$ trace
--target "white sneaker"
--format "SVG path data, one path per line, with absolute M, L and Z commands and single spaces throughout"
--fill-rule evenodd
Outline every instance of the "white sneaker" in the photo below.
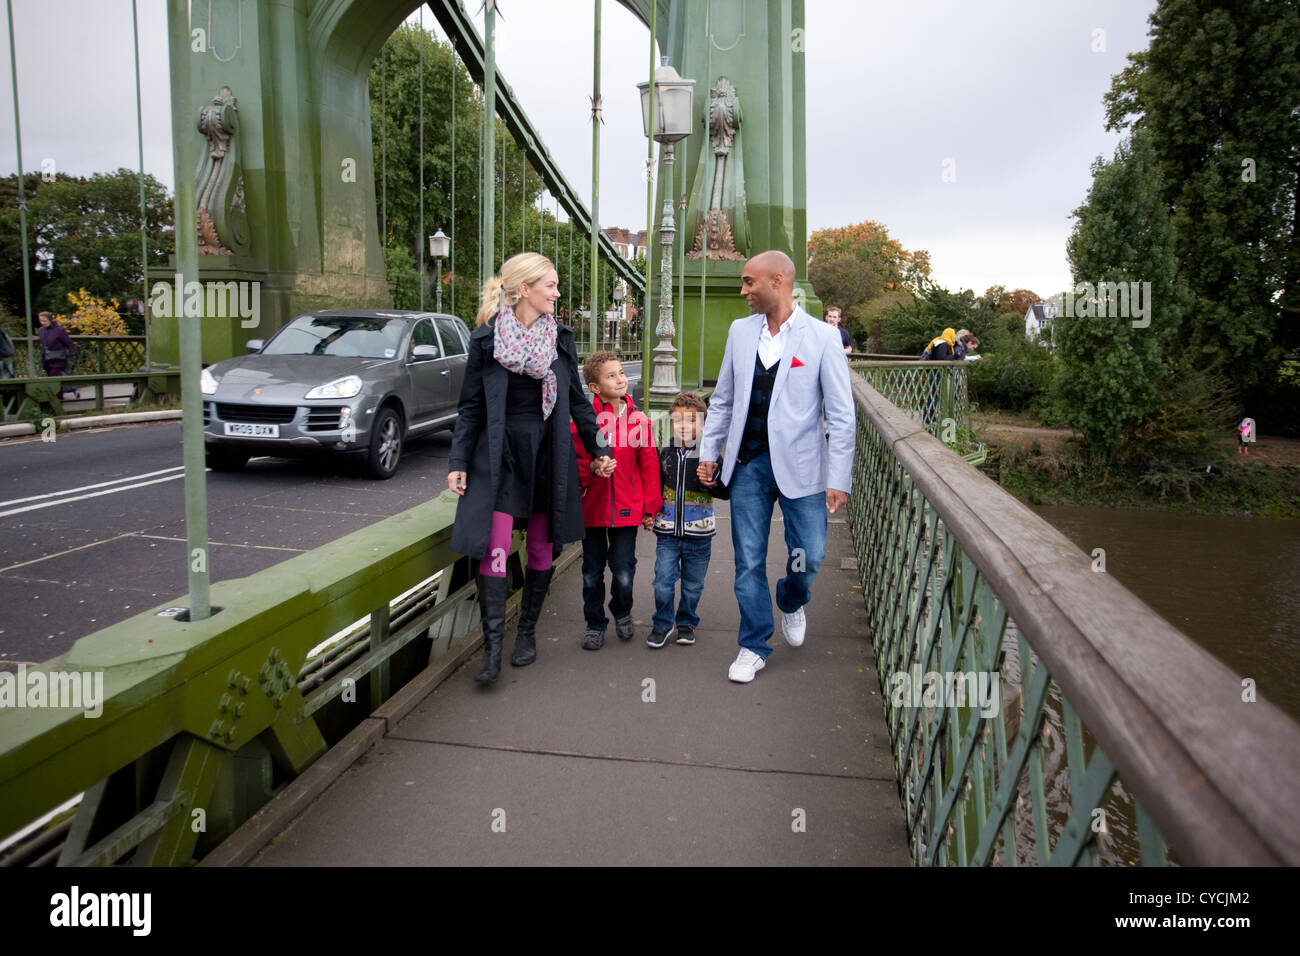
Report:
M 782 626 L 785 639 L 788 644 L 793 647 L 800 647 L 804 641 L 806 626 L 806 620 L 804 611 L 802 607 L 792 613 L 782 612 Z
M 729 679 L 734 682 L 747 683 L 752 681 L 758 671 L 764 668 L 765 662 L 763 658 L 748 649 L 741 649 L 737 658 L 730 666 L 728 674 Z

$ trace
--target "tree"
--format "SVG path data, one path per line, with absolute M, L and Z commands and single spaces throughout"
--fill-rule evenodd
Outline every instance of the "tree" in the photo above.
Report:
M 43 181 L 39 173 L 24 174 L 33 310 L 59 311 L 67 304 L 68 296 L 84 289 L 97 298 L 137 298 L 143 295 L 143 272 L 141 260 L 139 173 L 124 168 L 112 173 L 97 173 L 87 178 L 58 173 L 52 181 Z M 0 181 L 0 302 L 19 315 L 24 311 L 20 222 L 17 207 L 17 178 L 13 174 Z M 173 249 L 172 204 L 165 187 L 150 175 L 144 176 L 149 265 L 165 267 Z
M 827 305 L 837 305 L 855 338 L 877 340 L 881 334 L 880 315 L 898 302 L 900 292 L 908 296 L 930 272 L 929 254 L 926 250 L 909 251 L 889 235 L 884 226 L 871 220 L 854 225 L 820 230 L 812 234 L 808 246 L 808 277 L 818 297 Z
M 1094 453 L 1108 458 L 1123 437 L 1157 414 L 1161 387 L 1168 369 L 1164 356 L 1176 351 L 1187 294 L 1176 279 L 1174 229 L 1162 199 L 1163 183 L 1149 134 L 1140 129 L 1118 148 L 1112 161 L 1096 160 L 1092 168 L 1094 180 L 1085 203 L 1075 210 L 1076 225 L 1066 245 L 1074 279 L 1079 283 L 1150 283 L 1146 300 L 1151 309 L 1148 326 L 1140 327 L 1143 319 L 1112 315 L 1111 304 L 1077 298 L 1071 312 L 1056 319 L 1055 343 L 1063 362 L 1055 384 L 1064 419 L 1083 434 Z
M 1031 305 L 1040 303 L 1044 300 L 1031 290 L 1018 288 L 1009 294 L 1009 311 L 1013 313 L 1022 319 Z
M 1114 78 L 1105 100 L 1108 128 L 1145 131 L 1162 181 L 1161 200 L 1172 213 L 1177 271 L 1193 296 L 1188 314 L 1186 351 L 1199 367 L 1227 371 L 1254 401 L 1264 424 L 1264 398 L 1274 386 L 1285 354 L 1300 344 L 1300 226 L 1297 222 L 1297 184 L 1300 179 L 1300 57 L 1296 57 L 1300 27 L 1300 0 L 1243 0 L 1229 5 L 1209 0 L 1161 0 L 1151 18 L 1150 49 L 1129 57 L 1129 66 Z
M 979 309 L 977 300 L 972 290 L 961 290 L 954 293 L 926 278 L 921 278 L 916 293 L 910 300 L 898 304 L 883 316 L 883 346 L 886 352 L 893 354 L 919 355 L 929 343 L 946 328 L 971 330 L 980 340 L 983 348 L 985 336 L 998 337 L 992 330 L 996 323 L 993 317 Z
M 111 299 L 107 302 L 90 295 L 84 288 L 75 293 L 69 293 L 67 298 L 75 308 L 71 316 L 57 315 L 60 324 L 64 326 L 70 334 L 89 335 L 124 335 L 128 333 L 125 323 L 118 312 L 119 303 L 117 299 Z
M 1011 295 L 1003 285 L 995 285 L 988 288 L 978 300 L 980 307 L 998 314 L 1012 311 Z
M 390 282 L 396 282 L 403 304 L 419 306 L 419 263 L 422 250 L 428 284 L 437 265 L 429 260 L 426 236 L 440 228 L 454 239 L 455 270 L 444 260 L 443 309 L 471 321 L 477 312 L 479 289 L 480 129 L 484 105 L 482 96 L 452 48 L 408 23 L 393 33 L 372 65 L 369 82 L 377 212 Z M 524 163 L 524 154 L 498 118 L 493 123 L 496 137 L 494 246 L 496 265 L 522 250 L 540 251 L 556 262 L 563 297 L 557 307 L 573 312 L 590 297 L 590 235 L 571 228 L 538 204 L 544 188 L 539 173 Z M 420 54 L 423 45 L 423 152 L 420 156 Z M 602 265 L 601 297 L 610 300 L 612 269 Z M 420 175 L 423 162 L 424 236 L 420 230 Z M 430 283 L 425 290 L 425 307 L 431 309 L 436 292 Z M 455 206 L 452 189 L 452 137 L 455 141 Z M 452 130 L 453 72 L 455 91 L 455 126 Z M 402 246 L 404 256 L 390 253 L 393 246 Z

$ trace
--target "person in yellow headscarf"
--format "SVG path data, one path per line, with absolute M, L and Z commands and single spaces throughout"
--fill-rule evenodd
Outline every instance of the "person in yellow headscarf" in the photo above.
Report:
M 940 336 L 933 339 L 922 353 L 921 360 L 940 361 L 949 361 L 955 359 L 956 331 L 951 328 L 945 328 Z

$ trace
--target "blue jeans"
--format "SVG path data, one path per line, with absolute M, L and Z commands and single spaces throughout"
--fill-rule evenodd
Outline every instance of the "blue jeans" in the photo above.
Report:
M 617 620 L 630 615 L 633 601 L 633 582 L 636 563 L 635 550 L 636 538 L 639 526 L 617 528 L 587 527 L 583 545 L 583 561 L 582 568 L 584 615 L 588 627 L 604 631 L 608 622 L 604 609 L 605 588 L 604 573 L 607 563 L 611 573 L 609 609 Z
M 658 535 L 654 579 L 654 591 L 656 607 L 652 622 L 654 630 L 667 633 L 674 625 L 695 630 L 700 623 L 696 611 L 702 592 L 711 554 L 712 537 L 696 538 Z M 677 579 L 681 578 L 681 597 L 675 617 L 673 609 Z
M 769 454 L 765 453 L 745 464 L 736 464 L 730 487 L 730 505 L 735 564 L 735 590 L 741 617 L 739 644 L 766 660 L 772 649 L 767 642 L 774 632 L 774 619 L 766 572 L 768 546 L 774 503 L 780 501 L 788 554 L 785 575 L 776 584 L 776 604 L 783 612 L 792 613 L 810 602 L 812 583 L 825 556 L 827 515 L 824 491 L 797 498 L 789 498 L 780 493 L 773 475 Z

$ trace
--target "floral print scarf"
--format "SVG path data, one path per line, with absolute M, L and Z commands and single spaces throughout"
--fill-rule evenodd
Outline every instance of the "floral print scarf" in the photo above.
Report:
M 502 307 L 494 322 L 494 358 L 509 371 L 542 380 L 543 420 L 548 419 L 556 403 L 558 390 L 557 378 L 551 366 L 557 357 L 557 324 L 553 315 L 545 314 L 540 316 L 527 328 L 517 319 L 512 309 L 507 305 Z

